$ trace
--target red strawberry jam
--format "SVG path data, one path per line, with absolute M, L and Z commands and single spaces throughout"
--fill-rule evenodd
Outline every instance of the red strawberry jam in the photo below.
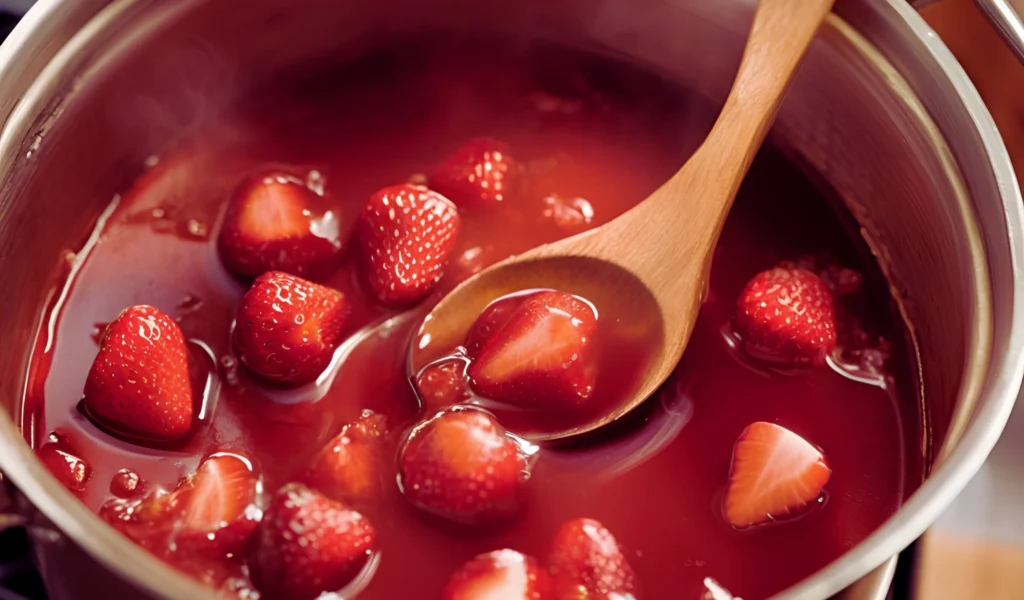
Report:
M 631 319 L 557 291 L 518 295 L 484 315 L 487 334 L 471 336 L 454 357 L 414 375 L 407 372 L 408 343 L 422 316 L 456 283 L 509 255 L 606 223 L 649 195 L 686 160 L 710 126 L 716 111 L 690 93 L 637 67 L 547 46 L 440 40 L 372 54 L 309 81 L 281 80 L 254 92 L 226 115 L 166 145 L 112 205 L 72 279 L 58 281 L 35 349 L 24 410 L 24 433 L 51 470 L 88 505 L 150 551 L 206 584 L 238 594 L 304 598 L 343 588 L 363 600 L 491 593 L 534 599 L 550 586 L 564 593 L 659 599 L 702 598 L 710 582 L 742 598 L 766 598 L 812 574 L 872 533 L 922 481 L 928 439 L 912 375 L 917 367 L 883 277 L 847 215 L 831 206 L 832 195 L 770 147 L 759 153 L 720 238 L 707 295 L 685 355 L 664 388 L 619 422 L 569 442 L 522 442 L 531 434 L 560 428 L 568 416 L 607 405 L 638 376 L 650 339 L 621 325 Z M 147 330 L 117 325 L 122 310 L 143 305 L 171 336 L 139 357 Z M 120 332 L 130 347 L 114 348 L 109 331 Z M 96 357 L 108 366 L 87 386 Z M 175 384 L 152 388 L 152 374 Z

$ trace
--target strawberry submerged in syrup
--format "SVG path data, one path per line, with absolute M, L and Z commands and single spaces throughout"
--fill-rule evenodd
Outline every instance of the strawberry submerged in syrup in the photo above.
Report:
M 510 187 L 515 185 L 518 167 L 516 161 L 512 158 L 508 145 L 493 138 L 481 137 L 468 141 L 448 156 L 430 173 L 428 178 L 430 187 L 449 198 L 460 207 L 475 208 L 499 205 L 507 199 Z
M 100 349 L 87 376 L 82 407 L 86 414 L 98 424 L 114 433 L 136 440 L 167 442 L 182 438 L 191 430 L 193 418 L 193 398 L 188 372 L 187 350 L 184 337 L 177 323 L 166 314 L 152 306 L 140 305 L 127 308 L 107 327 L 100 343 Z
M 744 430 L 735 443 L 729 481 L 724 500 L 724 517 L 734 528 L 744 528 L 793 516 L 805 509 L 819 498 L 831 475 L 831 471 L 820 451 L 797 434 L 773 423 L 755 422 Z
M 405 496 L 411 503 L 427 512 L 456 522 L 472 524 L 507 518 L 519 510 L 523 488 L 529 476 L 530 461 L 527 452 L 533 448 L 509 435 L 492 416 L 476 409 L 454 408 L 440 413 L 413 429 L 400 451 L 399 460 L 399 484 Z
M 636 592 L 635 573 L 625 557 L 617 541 L 607 528 L 596 520 L 584 518 L 566 522 L 555 535 L 549 560 L 549 568 L 554 581 L 555 600 L 599 599 L 617 599 L 624 600 L 635 597 Z
M 383 448 L 386 429 L 386 420 L 384 416 L 367 411 L 360 419 L 343 427 L 340 433 L 326 444 L 317 455 L 304 479 L 309 485 L 335 500 L 355 501 L 373 499 L 379 493 L 383 474 Z
M 597 328 L 597 316 L 592 306 L 581 298 L 560 291 L 547 290 L 521 295 L 508 296 L 492 303 L 479 317 L 468 335 L 466 345 L 472 361 L 468 371 L 473 389 L 482 396 L 505 403 L 540 409 L 571 410 L 582 406 L 592 393 L 596 377 L 594 338 Z
M 551 600 L 551 584 L 549 575 L 534 558 L 509 549 L 504 549 L 481 554 L 467 562 L 452 575 L 442 595 L 442 600 Z

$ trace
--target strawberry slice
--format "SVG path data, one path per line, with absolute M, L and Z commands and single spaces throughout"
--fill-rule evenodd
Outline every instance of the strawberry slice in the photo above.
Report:
M 613 535 L 599 522 L 593 519 L 581 518 L 565 523 L 555 535 L 549 560 L 549 568 L 554 581 L 555 599 L 592 598 L 632 598 L 636 591 L 634 571 L 627 561 Z
M 47 468 L 65 487 L 74 492 L 81 492 L 85 490 L 86 485 L 92 474 L 92 469 L 90 464 L 78 456 L 77 452 L 72 448 L 69 436 L 61 431 L 54 431 L 48 437 L 47 441 L 37 451 L 38 458 Z
M 292 385 L 313 382 L 332 361 L 334 351 L 342 340 L 342 334 L 349 310 L 345 297 L 340 292 L 279 271 L 272 271 L 260 276 L 242 299 L 237 313 L 233 335 L 234 346 L 242 363 L 251 370 L 271 382 Z
M 794 515 L 818 499 L 832 473 L 821 452 L 797 434 L 775 424 L 756 421 L 744 430 L 735 443 L 729 481 L 724 500 L 724 516 L 734 528 L 744 528 Z
M 268 271 L 277 270 L 300 276 L 315 276 L 328 272 L 336 265 L 342 246 L 337 210 L 299 179 L 287 173 L 270 172 L 245 180 L 236 190 L 226 213 L 218 238 L 218 251 L 224 265 L 239 277 L 252 279 Z
M 525 445 L 507 433 L 491 415 L 475 409 L 455 408 L 442 412 L 413 429 L 400 451 L 399 486 L 411 503 L 425 511 L 457 522 L 472 523 L 509 517 L 518 510 L 521 500 L 522 489 L 529 476 L 529 464 Z
M 418 301 L 427 296 L 440 279 L 453 248 L 460 225 L 459 212 L 453 203 L 443 196 L 422 186 L 400 185 L 382 189 L 372 195 L 361 213 L 357 229 L 362 251 L 361 255 L 371 288 L 379 300 L 388 304 L 405 304 Z
M 592 393 L 596 376 L 593 338 L 597 328 L 597 315 L 589 303 L 580 298 L 563 292 L 551 290 L 520 296 L 509 296 L 492 303 L 480 316 L 467 338 L 467 347 L 473 359 L 468 371 L 473 389 L 481 395 L 502 402 L 535 408 L 575 409 L 581 406 Z
M 351 501 L 373 499 L 380 490 L 381 472 L 380 467 L 382 459 L 386 420 L 384 416 L 366 410 L 359 420 L 344 426 L 339 434 L 320 451 L 304 479 L 307 484 L 334 499 Z
M 509 549 L 504 549 L 481 554 L 466 563 L 452 575 L 442 595 L 442 600 L 543 600 L 551 598 L 551 582 L 547 573 L 534 558 Z
M 376 540 L 374 529 L 363 515 L 300 484 L 289 484 L 279 490 L 271 501 L 263 521 L 258 530 L 249 561 L 253 581 L 267 599 L 310 600 L 325 592 L 337 592 L 357 577 L 374 551 Z
M 836 347 L 836 319 L 833 298 L 829 289 L 819 277 L 804 269 L 779 267 L 762 272 L 750 280 L 738 298 L 733 323 L 734 328 L 741 338 L 744 351 L 754 358 L 768 362 L 786 365 L 822 365 L 826 357 Z
M 184 437 L 192 428 L 193 410 L 192 392 L 188 374 L 187 352 L 183 335 L 176 322 L 160 310 L 150 306 L 140 305 L 127 308 L 107 327 L 85 384 L 83 407 L 85 413 L 100 426 L 127 438 L 166 442 Z
M 444 159 L 429 175 L 428 179 L 430 187 L 447 197 L 461 207 L 484 207 L 503 203 L 507 198 L 510 187 L 515 185 L 518 167 L 511 155 L 507 144 L 489 137 L 483 137 L 470 140 Z

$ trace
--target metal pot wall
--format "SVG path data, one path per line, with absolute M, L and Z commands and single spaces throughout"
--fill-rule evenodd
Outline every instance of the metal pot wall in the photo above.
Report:
M 144 160 L 186 129 L 212 117 L 255 82 L 315 57 L 346 57 L 405 33 L 431 29 L 498 31 L 562 41 L 626 57 L 665 73 L 711 99 L 721 101 L 736 69 L 755 0 L 545 0 L 500 5 L 468 0 L 333 2 L 325 0 L 42 0 L 0 49 L 0 177 L 0 279 L 8 287 L 0 326 L 0 467 L 17 489 L 10 509 L 18 516 L 0 520 L 0 524 L 28 521 L 40 566 L 53 598 L 213 598 L 209 591 L 156 560 L 105 525 L 53 479 L 34 456 L 18 426 L 29 351 L 69 239 L 84 239 L 103 206 L 139 172 Z M 932 467 L 928 479 L 889 521 L 843 557 L 781 595 L 788 598 L 824 598 L 841 592 L 849 598 L 873 598 L 888 585 L 890 559 L 923 532 L 975 473 L 998 438 L 1018 392 L 1024 368 L 1024 207 L 1004 146 L 980 98 L 948 51 L 904 0 L 840 0 L 799 73 L 773 132 L 773 139 L 827 180 L 847 203 L 889 277 L 919 350 L 919 384 L 930 429 Z

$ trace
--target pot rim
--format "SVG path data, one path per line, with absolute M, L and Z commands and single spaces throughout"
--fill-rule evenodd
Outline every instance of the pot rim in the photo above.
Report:
M 897 512 L 871 535 L 835 561 L 779 595 L 788 598 L 823 598 L 838 592 L 899 552 L 927 529 L 977 472 L 1000 436 L 1018 394 L 1024 374 L 1024 202 L 1007 151 L 988 110 L 959 63 L 923 19 L 902 0 L 880 0 L 920 41 L 962 101 L 987 153 L 988 162 L 1001 194 L 1013 275 L 1012 324 L 1005 350 L 1004 368 L 992 375 L 985 390 L 986 402 L 978 409 L 956 448 Z M 147 592 L 169 598 L 216 598 L 218 593 L 182 574 L 139 547 L 104 522 L 47 473 L 7 413 L 0 414 L 0 458 L 4 472 L 33 506 L 78 546 L 121 577 Z M 39 0 L 28 12 L 0 48 L 0 76 L 27 62 L 27 54 L 39 48 L 31 43 L 51 30 L 72 3 L 61 0 Z M 49 93 L 47 74 L 68 62 L 84 42 L 127 9 L 134 0 L 114 0 L 89 18 L 85 27 L 76 31 L 33 80 L 11 115 L 0 115 L 6 133 L 11 121 L 18 121 L 28 101 Z M 0 151 L 12 152 L 18 140 L 0 137 Z

